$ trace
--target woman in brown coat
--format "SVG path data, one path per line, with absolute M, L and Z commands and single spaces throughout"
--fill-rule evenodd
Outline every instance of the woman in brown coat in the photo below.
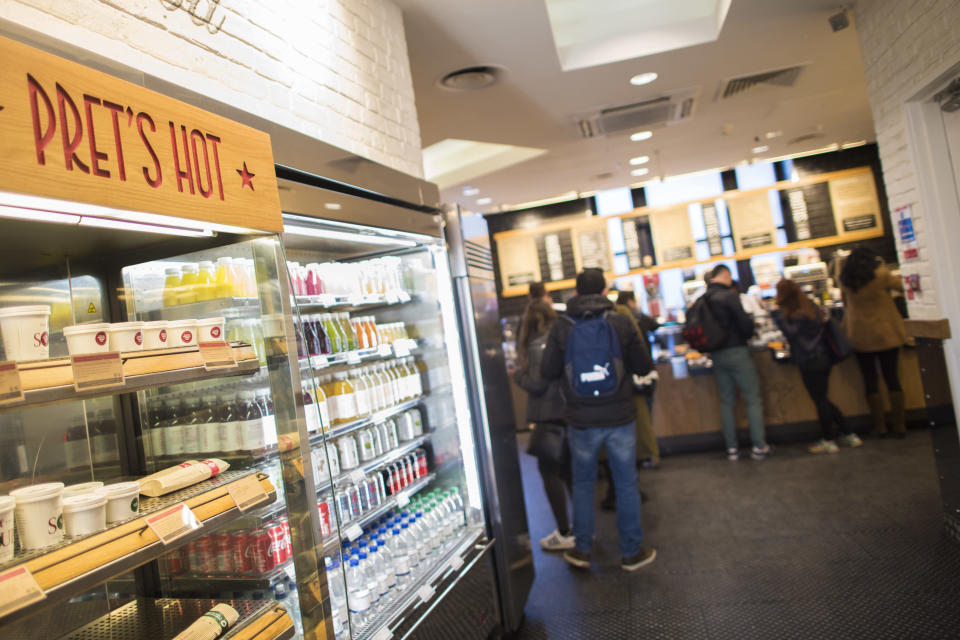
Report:
M 905 326 L 891 295 L 892 290 L 903 290 L 903 283 L 884 267 L 878 266 L 876 255 L 868 248 L 855 248 L 847 259 L 839 277 L 845 305 L 844 326 L 856 355 L 863 378 L 876 434 L 882 436 L 888 432 L 884 417 L 882 397 L 879 392 L 877 369 L 878 363 L 888 391 L 891 409 L 891 420 L 894 433 L 897 437 L 905 437 L 905 411 L 904 398 L 898 375 L 899 348 L 906 342 Z

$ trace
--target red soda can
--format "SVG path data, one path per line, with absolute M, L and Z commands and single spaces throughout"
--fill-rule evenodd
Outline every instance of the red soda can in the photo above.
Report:
M 248 549 L 251 544 L 251 539 L 250 532 L 246 530 L 234 531 L 231 535 L 234 572 L 240 574 L 246 574 L 253 571 L 253 554 L 248 552 Z
M 406 475 L 406 486 L 413 483 L 416 478 L 415 474 L 414 465 L 411 461 L 411 456 L 406 456 L 401 460 L 404 466 L 404 470 Z
M 181 556 L 179 551 L 173 551 L 167 558 L 167 567 L 168 573 L 172 576 L 181 574 L 183 571 L 181 560 Z
M 423 477 L 427 475 L 428 471 L 426 451 L 422 449 L 417 449 L 415 453 L 416 455 L 418 470 L 418 476 Z
M 321 535 L 325 537 L 331 535 L 332 531 L 331 523 L 330 504 L 325 500 L 318 502 L 318 507 L 320 519 L 320 523 Z
M 213 537 L 210 534 L 197 539 L 195 542 L 195 548 L 199 564 L 199 572 L 206 574 L 212 574 L 216 572 L 217 566 Z
M 273 570 L 276 566 L 275 560 L 271 552 L 272 540 L 268 528 L 259 528 L 251 534 L 251 542 L 250 549 L 252 557 L 253 568 L 256 573 L 264 573 Z
M 179 549 L 180 563 L 181 568 L 182 572 L 189 572 L 191 569 L 191 554 L 189 549 L 189 545 L 185 545 Z
M 233 540 L 231 534 L 227 532 L 219 533 L 213 535 L 214 547 L 216 566 L 216 572 L 219 574 L 229 574 L 233 572 Z
M 284 530 L 282 524 L 275 524 L 267 529 L 269 537 L 269 543 L 268 554 L 272 563 L 271 569 L 282 563 L 286 558 L 286 544 Z
M 292 540 L 291 531 L 288 518 L 285 516 L 281 518 L 281 520 L 284 530 L 285 550 L 285 560 L 291 559 L 293 557 Z

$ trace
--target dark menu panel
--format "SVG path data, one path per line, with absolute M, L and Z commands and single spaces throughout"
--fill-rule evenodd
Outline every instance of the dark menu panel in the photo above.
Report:
M 631 218 L 624 218 L 622 222 L 625 246 L 629 269 L 647 268 L 656 265 L 656 261 L 649 218 L 645 216 Z
M 535 237 L 542 281 L 551 282 L 576 278 L 576 269 L 571 230 L 563 230 L 555 232 L 539 234 Z
M 808 185 L 780 190 L 779 193 L 788 243 L 837 235 L 836 223 L 827 182 L 822 182 Z

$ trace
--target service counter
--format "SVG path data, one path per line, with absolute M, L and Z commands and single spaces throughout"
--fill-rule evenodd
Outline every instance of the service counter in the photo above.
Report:
M 720 402 L 712 369 L 701 370 L 685 377 L 677 377 L 671 362 L 659 362 L 657 368 L 660 379 L 654 398 L 654 428 L 665 452 L 701 447 L 710 443 L 719 443 L 721 427 Z M 803 386 L 797 367 L 792 362 L 774 361 L 771 350 L 764 348 L 751 352 L 757 368 L 763 397 L 765 423 L 772 438 L 793 436 L 814 435 L 819 431 L 814 404 Z M 830 378 L 829 397 L 850 421 L 851 426 L 858 428 L 867 426 L 869 413 L 860 372 L 854 358 L 850 357 L 834 367 Z M 908 420 L 913 410 L 924 410 L 924 396 L 915 348 L 906 347 L 901 351 L 900 376 L 905 396 Z M 747 428 L 744 404 L 738 400 L 736 411 L 738 428 Z

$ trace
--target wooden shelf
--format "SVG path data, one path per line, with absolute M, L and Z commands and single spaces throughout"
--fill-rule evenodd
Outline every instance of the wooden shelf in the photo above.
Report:
M 19 363 L 21 382 L 24 392 L 24 401 L 0 405 L 0 410 L 9 410 L 122 393 L 128 393 L 164 385 L 171 385 L 229 376 L 249 375 L 259 371 L 260 365 L 256 355 L 249 345 L 235 342 L 233 349 L 238 363 L 236 367 L 206 370 L 197 347 L 189 347 L 126 353 L 122 353 L 125 385 L 79 391 L 74 388 L 73 371 L 70 358 L 63 358 Z
M 17 554 L 13 561 L 0 566 L 0 573 L 26 567 L 44 592 L 45 599 L 8 612 L 0 620 L 0 627 L 38 612 L 78 595 L 103 582 L 162 556 L 170 550 L 219 528 L 243 516 L 229 492 L 232 485 L 255 472 L 270 502 L 276 501 L 276 492 L 267 475 L 253 470 L 229 471 L 177 492 L 158 498 L 141 498 L 139 517 L 114 525 L 103 531 L 82 537 L 68 539 L 58 545 L 41 550 Z M 152 514 L 184 503 L 195 515 L 201 527 L 165 546 L 146 522 L 146 518 Z

